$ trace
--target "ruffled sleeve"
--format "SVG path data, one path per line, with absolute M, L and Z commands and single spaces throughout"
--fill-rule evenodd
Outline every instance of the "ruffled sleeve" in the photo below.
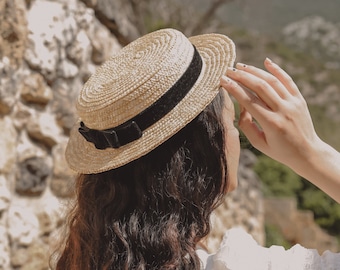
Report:
M 204 254 L 201 250 L 199 255 L 202 261 L 202 269 L 211 270 L 250 270 L 301 270 L 340 270 L 340 253 L 334 253 L 327 251 L 320 256 L 317 250 L 313 249 L 307 249 L 298 244 L 287 250 L 279 246 L 271 246 L 270 248 L 260 247 L 250 234 L 246 233 L 243 229 L 235 228 L 227 231 L 224 237 L 219 250 L 214 254 Z

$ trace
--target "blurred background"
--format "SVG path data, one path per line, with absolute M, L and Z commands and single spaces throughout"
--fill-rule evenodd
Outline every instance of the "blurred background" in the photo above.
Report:
M 0 270 L 19 269 L 49 269 L 49 256 L 55 249 L 62 237 L 66 211 L 74 198 L 73 189 L 74 173 L 68 169 L 64 159 L 64 151 L 70 131 L 76 119 L 74 102 L 82 86 L 96 68 L 125 45 L 144 34 L 161 28 L 172 27 L 180 30 L 188 36 L 205 33 L 216 32 L 226 34 L 235 41 L 237 53 L 237 61 L 262 67 L 265 57 L 269 57 L 284 68 L 295 80 L 308 103 L 316 129 L 320 137 L 340 151 L 340 2 L 336 0 L 284 0 L 210 0 L 0 0 L 0 239 Z M 256 151 L 241 133 L 242 151 L 239 172 L 239 189 L 225 197 L 225 202 L 214 212 L 212 219 L 213 229 L 206 241 L 209 251 L 215 251 L 225 230 L 232 227 L 243 227 L 263 246 L 283 245 L 286 249 L 297 243 L 309 248 L 316 248 L 321 253 L 325 250 L 339 251 L 340 206 L 325 194 L 290 170 Z

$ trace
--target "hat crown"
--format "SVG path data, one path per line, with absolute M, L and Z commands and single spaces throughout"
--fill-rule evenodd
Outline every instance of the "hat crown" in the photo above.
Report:
M 184 73 L 192 60 L 194 50 L 193 46 L 187 38 L 179 31 L 172 29 L 163 29 L 144 36 L 131 43 L 122 49 L 114 56 L 99 67 L 86 83 L 80 93 L 76 106 L 80 117 L 89 128 L 101 130 L 116 127 L 135 116 L 150 106 L 164 94 Z
M 97 173 L 120 167 L 147 154 L 178 132 L 195 118 L 216 96 L 220 88 L 220 78 L 227 71 L 227 67 L 233 65 L 235 57 L 235 45 L 227 36 L 218 34 L 205 34 L 186 38 L 182 33 L 172 29 L 166 29 L 151 33 L 131 43 L 99 68 L 90 78 L 83 88 L 81 92 L 76 106 L 80 117 L 71 132 L 65 155 L 69 166 L 77 172 L 88 174 Z M 99 147 L 91 140 L 99 134 L 104 134 L 100 139 L 107 140 L 112 147 L 106 148 Z M 163 113 L 154 118 L 154 107 Z M 164 99 L 172 103 L 170 107 L 165 106 Z M 151 125 L 145 125 L 145 119 L 151 119 Z M 84 122 L 82 126 L 80 121 Z

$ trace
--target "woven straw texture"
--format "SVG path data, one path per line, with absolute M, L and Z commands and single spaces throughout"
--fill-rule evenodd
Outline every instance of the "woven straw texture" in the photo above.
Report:
M 79 117 L 90 129 L 102 130 L 115 127 L 125 122 L 144 110 L 156 101 L 178 80 L 188 67 L 192 59 L 195 45 L 203 61 L 202 71 L 197 81 L 184 98 L 167 114 L 160 120 L 144 131 L 141 138 L 117 149 L 111 148 L 99 151 L 78 132 L 79 121 L 72 130 L 66 150 L 66 159 L 71 169 L 84 174 L 98 173 L 122 166 L 148 153 L 168 139 L 191 121 L 211 102 L 218 92 L 221 76 L 226 73 L 227 67 L 233 65 L 235 58 L 235 49 L 234 44 L 228 37 L 218 34 L 206 34 L 187 38 L 179 31 L 172 29 L 162 29 L 143 36 L 121 49 L 119 53 L 100 66 L 85 84 L 80 93 L 76 106 Z

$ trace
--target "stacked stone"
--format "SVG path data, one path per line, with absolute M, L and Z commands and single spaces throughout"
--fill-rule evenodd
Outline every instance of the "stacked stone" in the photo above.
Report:
M 64 222 L 64 215 L 69 199 L 73 194 L 73 185 L 74 173 L 68 169 L 64 157 L 64 149 L 70 129 L 75 121 L 74 101 L 84 82 L 96 68 L 100 64 L 119 49 L 120 45 L 110 31 L 96 19 L 93 9 L 87 8 L 82 2 L 74 0 L 60 1 L 48 1 L 0 0 L 0 7 L 0 130 L 0 249 L 0 269 L 48 269 L 50 253 L 54 250 L 56 242 L 55 234 Z

